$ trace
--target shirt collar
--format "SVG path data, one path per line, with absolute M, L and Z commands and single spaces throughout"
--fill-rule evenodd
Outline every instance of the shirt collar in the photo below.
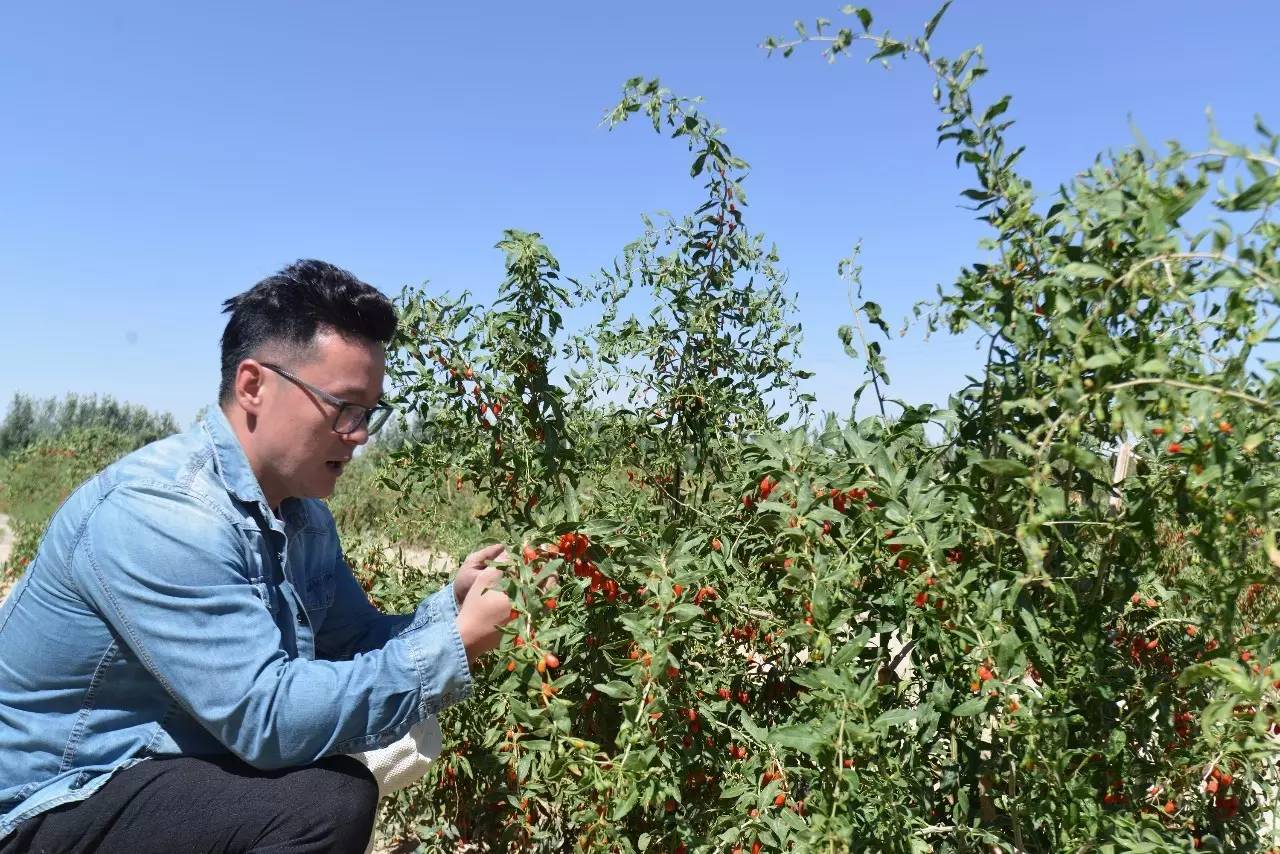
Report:
M 274 522 L 274 516 L 240 442 L 220 407 L 214 405 L 204 416 L 202 423 L 214 451 L 217 472 L 228 492 L 240 501 L 259 505 L 267 519 Z M 299 500 L 292 498 L 282 500 L 280 512 L 290 527 L 296 527 L 304 522 L 305 510 Z

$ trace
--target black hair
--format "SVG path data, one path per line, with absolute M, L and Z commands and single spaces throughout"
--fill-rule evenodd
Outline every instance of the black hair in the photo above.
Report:
M 278 348 L 303 354 L 310 348 L 318 331 L 329 329 L 345 336 L 356 336 L 387 345 L 392 340 L 397 322 L 394 308 L 385 295 L 345 270 L 323 261 L 304 259 L 288 266 L 242 293 L 225 301 L 222 310 L 230 316 L 221 339 L 221 380 L 218 402 L 226 403 L 232 396 L 236 372 L 241 361 L 255 356 L 268 348 Z

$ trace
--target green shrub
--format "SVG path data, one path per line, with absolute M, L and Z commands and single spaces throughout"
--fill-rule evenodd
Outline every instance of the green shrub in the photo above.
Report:
M 106 428 L 73 428 L 57 438 L 40 439 L 0 461 L 0 512 L 8 514 L 17 522 L 44 524 L 73 490 L 107 465 L 138 446 L 138 438 Z
M 9 515 L 15 539 L 9 560 L 0 569 L 0 578 L 11 578 L 21 573 L 34 554 L 49 519 L 71 492 L 103 468 L 139 445 L 139 438 L 103 427 L 73 427 L 56 438 L 41 438 L 6 457 L 0 457 L 0 512 Z
M 7 591 L 9 584 L 19 576 L 34 557 L 45 527 L 43 523 L 22 521 L 10 523 L 13 540 L 8 559 L 0 567 L 0 590 Z
M 514 604 L 501 647 L 475 663 L 473 696 L 440 716 L 446 749 L 425 780 L 384 808 L 384 829 L 418 836 L 428 850 L 727 851 L 1261 851 L 1280 842 L 1276 813 L 1280 740 L 1280 620 L 1274 588 L 1280 561 L 1280 363 L 1273 359 L 1280 258 L 1280 138 L 1259 122 L 1253 147 L 1212 137 L 1209 151 L 1137 147 L 1102 157 L 1044 202 L 1018 170 L 1006 97 L 979 105 L 973 85 L 987 73 L 979 49 L 943 59 L 929 47 L 937 16 L 910 41 L 871 32 L 871 12 L 848 6 L 849 26 L 765 43 L 785 53 L 819 40 L 832 60 L 868 44 L 875 59 L 922 62 L 934 78 L 942 142 L 955 145 L 975 184 L 964 193 L 991 229 L 979 260 L 960 270 L 926 315 L 931 328 L 984 336 L 987 362 L 943 409 L 891 400 L 878 345 L 863 329 L 889 331 L 873 302 L 840 335 L 851 357 L 865 359 L 878 416 L 772 430 L 756 405 L 800 373 L 750 347 L 791 340 L 782 300 L 735 303 L 726 286 L 759 259 L 740 186 L 746 168 L 691 105 L 651 81 L 629 80 L 612 120 L 644 116 L 689 144 L 708 199 L 688 218 L 632 244 L 596 280 L 601 321 L 564 344 L 559 317 L 568 304 L 554 257 L 533 233 L 506 233 L 507 277 L 490 309 L 406 290 L 399 351 L 391 364 L 405 406 L 433 427 L 398 453 L 394 471 L 407 493 L 451 471 L 490 499 L 487 518 L 521 553 L 507 573 Z M 661 304 L 647 321 L 624 317 L 616 299 L 635 282 L 653 286 Z M 602 442 L 596 404 L 628 393 Z M 715 337 L 741 322 L 753 327 L 740 354 Z M 562 352 L 566 370 L 549 370 L 548 358 Z
M 355 458 L 349 465 L 328 502 L 344 544 L 348 547 L 355 541 L 366 541 L 370 547 L 410 546 L 414 552 L 434 551 L 456 556 L 472 549 L 481 541 L 482 529 L 477 517 L 483 513 L 484 502 L 473 493 L 456 483 L 447 483 L 443 474 L 426 484 L 417 484 L 413 489 L 401 489 L 390 475 L 398 463 L 380 442 Z

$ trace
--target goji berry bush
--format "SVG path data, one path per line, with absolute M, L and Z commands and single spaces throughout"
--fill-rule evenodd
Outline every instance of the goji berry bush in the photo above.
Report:
M 866 366 L 867 418 L 813 420 L 799 392 L 795 328 L 779 259 L 747 221 L 746 166 L 695 103 L 642 78 L 629 81 L 609 120 L 616 126 L 639 116 L 688 145 L 706 201 L 686 216 L 651 222 L 610 268 L 580 282 L 566 277 L 538 234 L 506 233 L 507 276 L 492 307 L 406 289 L 392 375 L 416 431 L 384 473 L 403 492 L 464 485 L 484 496 L 486 532 L 513 545 L 513 612 L 503 645 L 477 665 L 473 698 L 444 714 L 446 752 L 429 777 L 386 809 L 384 827 L 436 850 L 733 851 L 1105 851 L 1264 850 L 1278 843 L 1277 500 L 1277 302 L 1280 298 L 1280 139 L 1260 122 L 1251 146 L 1212 137 L 1204 149 L 1135 147 L 1097 160 L 1046 199 L 1019 172 L 1007 97 L 984 103 L 974 89 L 987 70 L 979 50 L 941 58 L 929 46 L 941 12 L 910 40 L 875 34 L 870 10 L 848 7 L 849 27 L 820 21 L 770 50 L 923 62 L 934 76 L 941 139 L 976 180 L 964 194 L 990 229 L 980 260 L 964 268 L 923 316 L 930 329 L 982 336 L 987 359 L 978 375 L 942 408 L 890 399 L 879 306 L 865 301 L 840 335 L 851 357 Z M 570 306 L 595 318 L 576 333 L 563 328 Z M 397 594 L 410 604 L 430 582 L 420 578 Z M 840 265 L 861 293 L 855 257 Z

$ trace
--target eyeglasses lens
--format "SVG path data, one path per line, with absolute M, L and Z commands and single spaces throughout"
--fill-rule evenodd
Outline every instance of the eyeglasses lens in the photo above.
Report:
M 381 408 L 370 410 L 360 406 L 349 405 L 343 408 L 340 412 L 333 428 L 336 432 L 344 434 L 355 432 L 362 424 L 366 426 L 367 433 L 371 435 L 378 431 L 386 421 L 389 414 L 389 409 Z

